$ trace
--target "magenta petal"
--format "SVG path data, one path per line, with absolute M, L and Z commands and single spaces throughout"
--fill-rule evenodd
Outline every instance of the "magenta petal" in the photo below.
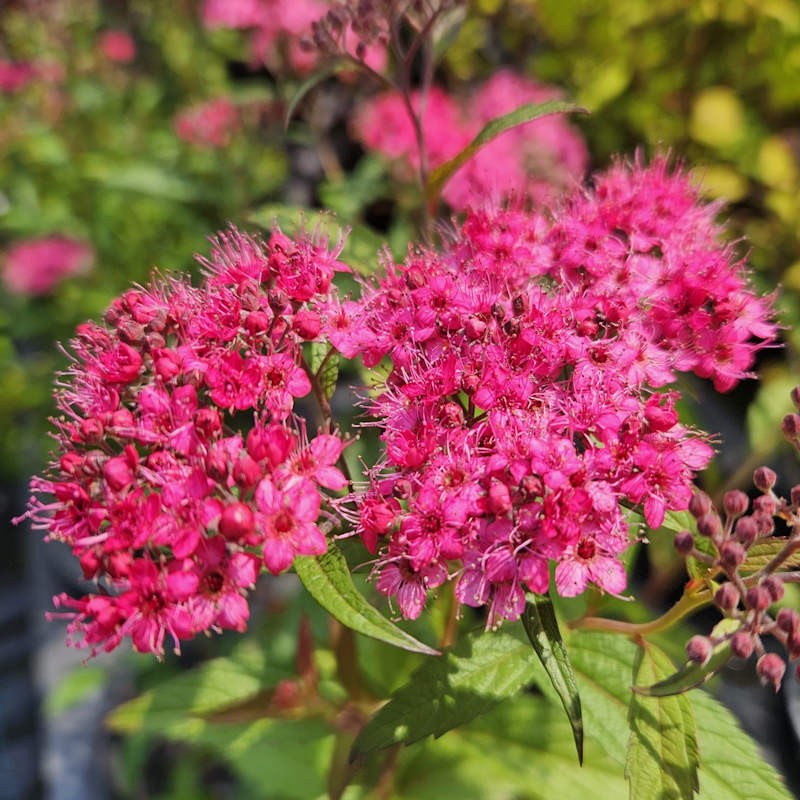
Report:
M 625 570 L 622 564 L 613 557 L 597 555 L 589 566 L 589 576 L 591 580 L 606 592 L 617 595 L 624 591 L 627 584 L 627 578 Z
M 246 629 L 249 616 L 249 607 L 246 599 L 236 592 L 231 591 L 224 594 L 219 598 L 218 607 L 218 612 L 216 621 L 221 627 L 235 630 L 242 632 Z
M 324 554 L 327 550 L 327 541 L 325 537 L 316 525 L 312 524 L 304 524 L 298 526 L 294 533 L 293 542 L 297 554 L 314 556 Z
M 559 594 L 564 597 L 573 597 L 579 595 L 585 590 L 588 579 L 588 570 L 584 564 L 571 560 L 565 560 L 558 564 L 556 568 L 555 575 L 556 587 Z
M 286 389 L 293 397 L 302 397 L 311 392 L 311 385 L 306 373 L 301 369 L 297 368 L 292 371 L 287 382 Z
M 343 449 L 343 443 L 338 437 L 330 434 L 323 434 L 316 437 L 310 444 L 310 448 L 311 452 L 318 463 L 330 466 L 336 463 Z
M 266 540 L 264 547 L 264 563 L 268 570 L 274 575 L 279 574 L 290 567 L 294 559 L 295 551 L 290 542 L 283 538 L 277 536 Z
M 343 489 L 347 486 L 348 482 L 340 470 L 331 466 L 319 467 L 315 474 L 318 483 L 324 487 L 336 491 Z

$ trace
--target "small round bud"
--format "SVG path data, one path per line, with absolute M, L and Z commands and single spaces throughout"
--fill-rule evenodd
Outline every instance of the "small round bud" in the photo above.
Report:
M 773 517 L 771 514 L 761 513 L 755 513 L 753 517 L 758 533 L 759 537 L 771 535 L 775 531 L 775 526 Z
M 708 495 L 703 492 L 695 492 L 689 502 L 689 511 L 697 520 L 710 512 L 712 508 L 712 504 Z
M 233 469 L 233 477 L 235 482 L 241 487 L 246 490 L 252 488 L 262 478 L 262 468 L 246 453 L 240 455 Z
M 784 586 L 781 578 L 775 575 L 769 575 L 761 581 L 761 585 L 769 594 L 772 602 L 778 602 L 784 597 Z
M 461 427 L 464 423 L 465 416 L 464 410 L 460 404 L 453 401 L 451 401 L 444 404 L 441 409 L 439 415 L 439 420 L 443 427 L 448 428 L 452 428 Z
M 250 507 L 243 503 L 236 501 L 225 507 L 221 515 L 219 523 L 219 531 L 226 539 L 237 541 L 243 540 L 251 534 L 255 527 L 255 517 Z
M 748 589 L 745 595 L 744 602 L 746 607 L 758 611 L 765 611 L 772 604 L 772 599 L 769 591 L 762 586 L 755 586 Z
M 536 497 L 543 496 L 544 492 L 544 488 L 541 479 L 536 476 L 528 475 L 521 479 L 519 490 L 524 500 L 528 500 Z
M 800 386 L 795 386 L 791 391 L 790 395 L 793 403 L 798 410 L 800 410 Z
M 722 585 L 715 594 L 714 601 L 718 607 L 724 611 L 731 611 L 738 607 L 740 598 L 740 594 L 738 590 L 733 584 L 728 582 Z
M 464 392 L 469 396 L 470 396 L 476 392 L 480 385 L 480 378 L 473 373 L 467 373 L 462 377 L 461 386 Z
M 469 316 L 464 324 L 464 330 L 467 337 L 471 340 L 476 340 L 481 339 L 485 332 L 488 324 L 476 316 Z
M 755 470 L 753 477 L 753 484 L 762 492 L 770 492 L 777 482 L 777 475 L 773 470 L 766 466 L 762 466 Z
M 740 543 L 734 540 L 727 540 L 720 545 L 719 552 L 719 561 L 723 568 L 728 571 L 734 570 L 746 559 L 746 551 Z
M 738 517 L 747 512 L 749 505 L 749 498 L 745 493 L 739 490 L 733 490 L 725 493 L 723 503 L 724 509 L 727 514 L 732 517 Z
M 750 517 L 740 517 L 737 521 L 734 527 L 734 535 L 739 542 L 746 548 L 750 547 L 756 539 L 758 535 L 758 529 L 755 521 Z
M 694 547 L 694 536 L 687 530 L 676 533 L 674 540 L 674 545 L 677 552 L 684 556 L 689 555 L 692 551 Z
M 781 428 L 784 435 L 790 442 L 794 441 L 800 433 L 800 416 L 797 414 L 787 414 L 782 421 Z
M 786 608 L 781 608 L 777 614 L 776 621 L 778 628 L 786 633 L 792 633 L 800 628 L 800 616 L 794 609 Z
M 784 675 L 786 667 L 785 663 L 781 657 L 774 653 L 767 653 L 759 658 L 756 667 L 756 671 L 760 681 L 765 686 L 772 685 L 776 693 L 780 688 L 782 679 Z
M 747 631 L 739 630 L 731 638 L 731 650 L 734 656 L 744 659 L 749 658 L 753 651 L 754 647 L 752 637 Z
M 754 513 L 762 513 L 773 517 L 777 511 L 777 501 L 772 495 L 762 495 L 755 498 L 753 502 L 753 507 Z
M 255 336 L 261 334 L 265 334 L 269 331 L 272 318 L 266 312 L 259 310 L 255 310 L 247 314 L 243 322 L 244 327 L 248 334 Z
M 295 313 L 292 323 L 292 330 L 297 333 L 300 338 L 307 341 L 315 340 L 318 337 L 322 327 L 322 322 L 320 316 L 315 312 L 308 309 L 300 309 Z
M 709 660 L 712 654 L 713 649 L 713 645 L 710 639 L 704 636 L 696 635 L 689 640 L 686 646 L 686 650 L 689 660 L 697 663 L 704 666 Z
M 716 539 L 722 531 L 721 522 L 719 516 L 713 511 L 712 511 L 698 518 L 697 523 L 698 532 L 702 535 Z
M 122 490 L 129 486 L 134 480 L 134 473 L 126 459 L 121 456 L 108 459 L 103 468 L 103 474 L 106 484 L 113 491 L 117 492 Z

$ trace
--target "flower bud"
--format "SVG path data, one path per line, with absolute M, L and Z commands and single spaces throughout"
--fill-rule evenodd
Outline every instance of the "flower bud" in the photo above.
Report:
M 790 500 L 792 505 L 796 508 L 800 505 L 800 484 L 799 484 L 791 488 L 790 496 Z
M 769 591 L 762 586 L 755 586 L 748 589 L 745 595 L 744 602 L 746 607 L 758 611 L 765 611 L 772 604 L 772 599 Z
M 790 442 L 794 442 L 800 433 L 800 416 L 797 414 L 787 414 L 782 421 L 781 428 L 784 435 Z
M 800 386 L 795 386 L 791 391 L 790 395 L 793 403 L 798 410 L 800 410 Z
M 443 427 L 448 428 L 452 428 L 461 427 L 464 423 L 464 411 L 461 405 L 456 402 L 451 401 L 444 404 L 440 411 L 439 420 Z
M 710 512 L 712 508 L 712 504 L 710 499 L 706 493 L 698 491 L 693 494 L 689 502 L 689 511 L 697 520 Z
M 759 537 L 768 536 L 774 532 L 775 528 L 773 516 L 771 514 L 759 513 L 755 513 L 753 517 Z
M 713 645 L 710 639 L 704 636 L 696 635 L 691 638 L 686 646 L 686 650 L 689 660 L 697 663 L 701 665 L 705 665 L 711 657 L 713 650 Z
M 786 633 L 791 633 L 798 630 L 800 627 L 800 616 L 794 609 L 786 608 L 781 608 L 777 614 L 776 621 L 778 628 Z
M 219 531 L 226 539 L 234 541 L 240 541 L 246 539 L 247 536 L 253 532 L 255 525 L 255 518 L 253 513 L 249 506 L 241 502 L 236 501 L 226 506 L 221 515 L 219 523 Z
M 753 477 L 753 484 L 762 492 L 767 492 L 771 491 L 777 481 L 777 475 L 773 470 L 766 466 L 762 466 L 755 470 Z
M 104 432 L 104 427 L 101 421 L 95 417 L 82 420 L 79 427 L 81 441 L 88 443 L 97 443 L 102 439 Z
M 722 543 L 719 548 L 719 562 L 726 571 L 733 571 L 746 559 L 746 552 L 743 546 L 738 542 L 734 540 L 727 540 Z
M 259 481 L 262 476 L 262 471 L 257 462 L 252 459 L 247 453 L 240 455 L 233 469 L 233 477 L 236 483 L 245 490 L 252 488 Z
M 297 311 L 292 322 L 292 328 L 298 335 L 302 339 L 308 341 L 316 339 L 318 337 L 322 327 L 322 322 L 319 315 L 315 312 L 304 308 Z
M 737 588 L 731 582 L 726 582 L 715 592 L 714 601 L 718 607 L 724 611 L 731 611 L 738 607 L 740 598 L 740 594 Z
M 485 332 L 488 324 L 476 316 L 469 316 L 464 324 L 464 330 L 467 337 L 471 340 L 476 340 L 481 339 Z
M 756 672 L 763 686 L 772 685 L 776 693 L 780 688 L 781 683 L 786 667 L 785 663 L 781 657 L 774 653 L 767 653 L 759 658 L 756 667 Z
M 777 511 L 777 501 L 772 495 L 762 495 L 755 498 L 753 502 L 753 507 L 754 513 L 761 513 L 770 516 L 774 516 Z
M 734 527 L 734 535 L 739 542 L 746 548 L 750 547 L 756 539 L 758 535 L 758 529 L 755 521 L 750 517 L 740 517 L 737 521 Z
M 504 483 L 494 480 L 489 488 L 488 499 L 489 509 L 496 515 L 504 515 L 511 509 L 511 500 L 508 488 Z
M 731 650 L 734 656 L 744 659 L 749 658 L 753 651 L 754 647 L 752 636 L 746 630 L 738 630 L 731 638 Z
M 130 485 L 134 480 L 134 474 L 130 466 L 125 458 L 120 456 L 108 459 L 103 468 L 103 475 L 107 485 L 115 492 L 121 491 Z
M 723 503 L 725 512 L 731 517 L 738 517 L 747 512 L 749 505 L 749 498 L 745 493 L 739 490 L 733 490 L 725 493 Z
M 243 324 L 245 329 L 252 337 L 262 333 L 266 333 L 269 330 L 272 319 L 268 314 L 260 310 L 256 310 L 249 313 L 245 318 Z
M 722 528 L 720 519 L 716 512 L 712 511 L 698 518 L 697 523 L 698 532 L 702 535 L 716 539 L 721 532 Z
M 784 587 L 782 579 L 776 575 L 769 575 L 761 581 L 761 585 L 769 594 L 772 602 L 778 602 L 784 597 Z
M 677 552 L 681 555 L 685 556 L 690 554 L 694 547 L 694 536 L 687 530 L 676 533 L 674 540 L 674 545 Z

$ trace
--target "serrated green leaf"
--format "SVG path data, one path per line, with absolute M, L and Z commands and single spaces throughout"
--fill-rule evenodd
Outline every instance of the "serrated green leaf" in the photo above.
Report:
M 787 544 L 787 539 L 778 537 L 769 537 L 759 540 L 748 549 L 746 561 L 740 567 L 740 572 L 745 576 L 756 572 L 766 566 Z M 782 570 L 800 569 L 800 551 L 796 551 L 789 556 L 782 566 Z
M 550 679 L 553 686 L 561 701 L 570 724 L 578 756 L 579 763 L 583 764 L 583 727 L 580 698 L 573 670 L 559 628 L 552 602 L 549 597 L 533 594 L 528 596 L 525 610 L 522 617 L 523 625 L 534 649 Z
M 791 800 L 792 795 L 787 789 L 778 773 L 761 756 L 755 743 L 741 728 L 731 712 L 704 691 L 697 691 L 690 696 L 696 720 L 701 761 L 699 800 Z
M 357 632 L 409 651 L 438 656 L 438 651 L 416 639 L 391 622 L 366 600 L 353 583 L 347 562 L 342 552 L 334 543 L 330 542 L 326 553 L 318 557 L 300 556 L 294 560 L 295 571 L 305 587 L 314 599 L 341 623 Z
M 454 157 L 432 171 L 426 189 L 426 199 L 430 202 L 436 202 L 449 179 L 480 149 L 505 131 L 548 115 L 559 113 L 586 113 L 586 110 L 573 103 L 561 101 L 549 101 L 542 103 L 530 103 L 523 105 L 511 112 L 495 119 L 486 124 L 472 141 Z
M 645 697 L 634 694 L 629 705 L 628 719 L 631 730 L 629 741 L 625 773 L 630 785 L 630 799 L 635 800 L 646 797 L 655 800 L 691 800 L 698 789 L 698 756 L 695 723 L 690 699 L 685 695 L 666 697 Z M 639 650 L 633 669 L 633 683 L 656 682 L 672 673 L 674 668 L 668 657 L 651 644 L 644 644 Z
M 595 743 L 587 741 L 586 761 L 581 769 L 576 767 L 569 725 L 560 708 L 544 699 L 530 694 L 519 694 L 513 701 L 502 703 L 486 714 L 436 740 L 430 740 L 401 752 L 393 796 L 397 800 L 439 800 L 446 798 L 493 800 L 549 800 L 554 797 L 573 798 L 595 797 L 607 800 L 625 797 L 626 789 L 622 771 L 616 763 L 607 758 Z
M 716 674 L 732 657 L 730 640 L 728 639 L 713 647 L 711 658 L 703 665 L 693 661 L 687 661 L 681 668 L 654 684 L 644 686 L 636 685 L 632 688 L 636 694 L 651 697 L 664 697 L 676 695 L 686 692 L 703 684 Z M 735 630 L 740 626 L 740 621 L 731 619 L 724 619 L 712 630 L 712 636 L 722 636 Z
M 504 631 L 466 635 L 453 649 L 438 659 L 425 661 L 412 675 L 408 683 L 393 694 L 388 703 L 380 709 L 360 732 L 353 747 L 352 758 L 357 758 L 376 750 L 400 743 L 409 744 L 431 735 L 437 737 L 489 710 L 502 700 L 513 695 L 530 682 L 547 680 L 528 643 Z

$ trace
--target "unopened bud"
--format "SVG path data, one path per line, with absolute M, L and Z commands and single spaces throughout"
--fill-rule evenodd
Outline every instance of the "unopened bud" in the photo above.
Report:
M 793 403 L 798 410 L 800 410 L 800 386 L 795 386 L 791 391 L 790 395 Z
M 731 650 L 734 656 L 744 659 L 749 658 L 753 651 L 754 647 L 752 637 L 747 631 L 739 630 L 731 637 Z
M 721 532 L 722 528 L 720 519 L 716 512 L 712 511 L 698 518 L 697 523 L 698 531 L 701 535 L 716 539 Z
M 689 502 L 689 511 L 697 520 L 710 512 L 712 508 L 712 504 L 708 495 L 703 492 L 695 492 Z
M 760 681 L 765 686 L 771 685 L 776 693 L 780 688 L 782 679 L 784 675 L 786 667 L 785 663 L 781 657 L 774 653 L 767 653 L 759 658 L 756 667 L 756 671 Z
M 782 431 L 785 437 L 791 442 L 795 441 L 800 433 L 800 416 L 797 414 L 788 414 L 783 418 L 781 426 Z
M 674 545 L 677 552 L 682 555 L 685 556 L 691 553 L 694 547 L 694 537 L 690 532 L 685 530 L 676 534 L 674 540 Z
M 728 582 L 723 584 L 716 592 L 714 597 L 714 601 L 718 607 L 724 611 L 732 611 L 738 606 L 740 598 L 740 594 L 738 590 L 732 583 Z
M 758 529 L 755 521 L 750 517 L 742 517 L 737 520 L 734 529 L 734 535 L 742 544 L 745 548 L 749 548 L 758 536 Z
M 791 633 L 798 630 L 800 627 L 800 616 L 794 609 L 786 608 L 781 608 L 777 614 L 776 621 L 778 628 L 786 633 Z
M 764 513 L 754 513 L 753 518 L 756 525 L 758 536 L 762 537 L 771 535 L 775 529 L 773 515 Z
M 248 454 L 241 454 L 233 469 L 233 477 L 236 483 L 245 490 L 252 488 L 259 481 L 262 476 L 262 471 L 257 462 L 252 459 Z
M 697 663 L 701 665 L 705 665 L 711 657 L 713 650 L 713 645 L 710 639 L 704 636 L 696 635 L 689 640 L 686 646 L 686 650 L 689 660 Z
M 800 505 L 800 484 L 799 484 L 791 488 L 790 496 L 790 500 L 792 505 L 796 508 Z
M 772 599 L 768 590 L 761 586 L 755 586 L 748 589 L 745 595 L 744 602 L 746 607 L 758 611 L 765 611 L 772 604 Z
M 727 540 L 720 545 L 719 550 L 719 562 L 726 571 L 734 571 L 739 565 L 743 563 L 746 557 L 746 552 L 743 546 L 738 542 L 734 540 Z
M 739 517 L 747 511 L 749 504 L 749 498 L 745 493 L 739 490 L 733 490 L 725 493 L 723 503 L 726 514 L 732 517 Z
M 269 330 L 272 319 L 272 317 L 265 312 L 260 310 L 254 310 L 245 317 L 243 324 L 246 331 L 252 336 L 265 333 Z
M 106 484 L 115 492 L 123 490 L 131 484 L 134 480 L 134 473 L 127 461 L 124 457 L 121 456 L 108 459 L 103 468 L 103 474 Z
M 253 532 L 255 525 L 255 517 L 250 507 L 243 503 L 236 501 L 225 507 L 221 515 L 219 523 L 219 531 L 226 539 L 237 541 L 244 540 L 247 536 Z
M 319 315 L 315 312 L 308 309 L 300 309 L 294 316 L 292 323 L 292 329 L 304 340 L 309 341 L 317 338 L 322 328 L 322 322 Z
M 469 316 L 464 324 L 464 330 L 468 338 L 472 340 L 479 340 L 484 334 L 488 324 L 476 316 Z
M 754 513 L 762 513 L 773 517 L 777 511 L 777 501 L 772 495 L 760 495 L 754 499 L 753 504 Z
M 755 470 L 753 477 L 753 484 L 762 492 L 768 492 L 773 488 L 777 481 L 777 475 L 773 470 L 766 466 L 762 466 Z
M 784 587 L 782 579 L 776 575 L 769 575 L 761 581 L 761 585 L 769 594 L 772 602 L 778 602 L 784 597 Z

